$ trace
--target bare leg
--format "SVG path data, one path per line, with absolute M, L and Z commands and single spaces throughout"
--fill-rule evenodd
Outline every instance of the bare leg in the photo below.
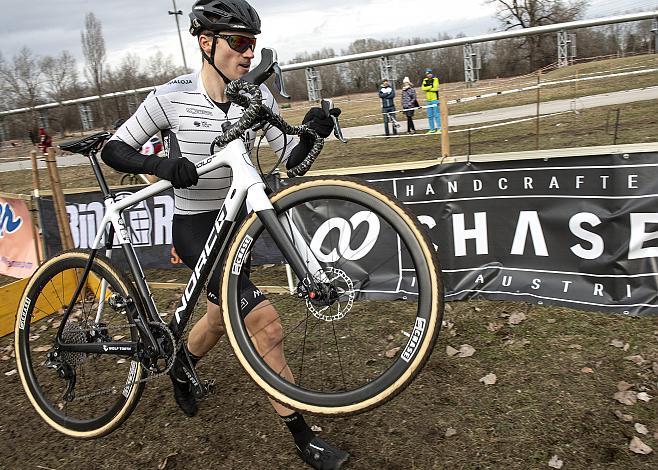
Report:
M 225 332 L 222 320 L 221 311 L 219 306 L 207 301 L 207 312 L 192 328 L 189 333 L 187 342 L 188 350 L 197 357 L 203 357 L 209 350 L 213 348 L 218 341 Z
M 257 350 L 261 355 L 265 355 L 265 361 L 274 371 L 281 371 L 280 375 L 291 382 L 295 381 L 285 359 L 282 345 L 283 329 L 278 317 L 278 313 L 267 299 L 256 306 L 246 317 L 246 325 L 249 332 L 253 334 L 254 344 Z M 200 358 L 209 352 L 225 332 L 220 307 L 207 301 L 207 312 L 192 328 L 188 336 L 187 344 L 189 352 Z M 270 399 L 275 411 L 281 416 L 289 415 L 295 411 L 285 407 L 275 401 Z
M 283 348 L 283 328 L 277 311 L 267 299 L 259 304 L 249 313 L 245 319 L 246 326 L 253 339 L 256 349 L 268 365 L 281 376 L 290 382 L 294 382 L 294 377 L 286 361 Z M 291 414 L 295 411 L 288 408 L 273 400 L 269 399 L 276 412 L 281 416 L 286 416 Z

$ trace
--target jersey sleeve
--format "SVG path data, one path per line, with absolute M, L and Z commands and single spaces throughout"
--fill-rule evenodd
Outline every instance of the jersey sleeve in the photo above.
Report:
M 136 111 L 115 133 L 111 140 L 118 140 L 127 144 L 139 151 L 145 143 L 148 142 L 151 137 L 164 130 L 177 128 L 178 124 L 178 117 L 172 104 L 169 100 L 166 95 L 159 95 L 154 91 L 149 94 Z
M 282 158 L 282 162 L 286 162 L 290 156 L 291 152 L 299 143 L 299 138 L 296 136 L 291 136 L 284 134 L 280 129 L 268 123 L 263 129 L 266 138 L 272 150 L 274 151 L 278 158 Z M 263 92 L 264 101 L 263 105 L 268 107 L 275 114 L 279 115 L 280 111 L 277 102 L 269 91 L 266 88 Z

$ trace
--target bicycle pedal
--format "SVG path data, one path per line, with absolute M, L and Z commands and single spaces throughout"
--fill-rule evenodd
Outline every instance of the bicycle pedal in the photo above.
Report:
M 193 393 L 196 399 L 202 399 L 214 391 L 215 383 L 215 379 L 205 380 L 197 385 L 193 387 Z

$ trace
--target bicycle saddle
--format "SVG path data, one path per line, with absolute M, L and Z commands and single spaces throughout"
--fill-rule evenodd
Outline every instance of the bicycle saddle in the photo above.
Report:
M 102 144 L 112 136 L 111 132 L 103 131 L 86 137 L 82 139 L 65 143 L 59 145 L 59 148 L 65 151 L 84 155 L 88 155 L 93 150 L 98 150 Z

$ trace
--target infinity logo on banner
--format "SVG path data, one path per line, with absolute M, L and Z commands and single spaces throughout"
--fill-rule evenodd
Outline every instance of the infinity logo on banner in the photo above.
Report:
M 377 241 L 380 231 L 380 221 L 372 212 L 366 211 L 361 211 L 354 214 L 348 221 L 339 217 L 332 218 L 324 222 L 316 231 L 311 241 L 310 248 L 319 261 L 330 263 L 335 262 L 342 258 L 348 260 L 353 261 L 358 260 L 366 256 L 370 252 Z M 362 223 L 366 223 L 368 227 L 367 233 L 364 239 L 356 249 L 351 249 L 350 244 L 352 237 L 352 231 L 357 229 Z M 338 246 L 334 248 L 326 255 L 321 248 L 328 234 L 333 230 L 339 230 Z

